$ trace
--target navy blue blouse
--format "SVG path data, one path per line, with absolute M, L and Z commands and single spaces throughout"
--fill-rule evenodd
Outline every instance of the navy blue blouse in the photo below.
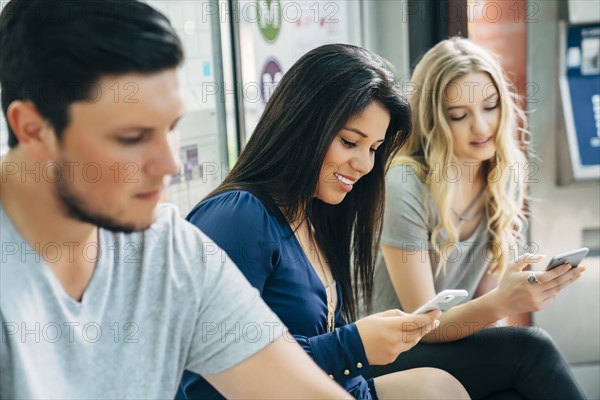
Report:
M 275 207 L 267 208 L 257 196 L 245 191 L 229 191 L 205 200 L 189 213 L 187 219 L 198 227 L 222 248 L 244 274 L 251 284 L 258 289 L 262 297 L 287 327 L 296 340 L 321 368 L 356 398 L 372 399 L 368 383 L 362 376 L 369 368 L 364 348 L 355 324 L 346 324 L 341 314 L 341 285 L 336 285 L 339 299 L 335 315 L 335 331 L 327 333 L 327 302 L 325 288 L 309 261 L 282 213 Z M 222 398 L 214 388 L 198 375 L 185 371 L 177 397 L 178 399 L 211 398 Z

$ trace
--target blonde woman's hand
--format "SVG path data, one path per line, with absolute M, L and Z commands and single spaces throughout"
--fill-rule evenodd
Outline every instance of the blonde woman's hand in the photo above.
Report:
M 384 365 L 393 362 L 399 354 L 408 350 L 418 343 L 423 336 L 437 327 L 440 323 L 437 319 L 442 314 L 438 309 L 425 314 L 417 315 L 408 314 L 396 309 L 370 315 L 355 322 L 357 328 L 364 346 L 368 362 L 372 365 Z
M 543 255 L 524 254 L 508 266 L 499 284 L 497 291 L 500 306 L 506 315 L 510 315 L 522 313 L 539 311 L 546 307 L 560 292 L 560 291 L 574 282 L 585 272 L 586 267 L 580 266 L 572 268 L 568 263 L 548 271 L 522 271 L 528 265 L 536 264 L 544 259 Z

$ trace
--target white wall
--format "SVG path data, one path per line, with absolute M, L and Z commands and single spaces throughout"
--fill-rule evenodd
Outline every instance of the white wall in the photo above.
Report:
M 408 10 L 408 0 L 362 0 L 362 7 L 363 29 L 363 43 L 364 47 L 388 59 L 396 68 L 397 74 L 402 82 L 406 82 L 410 80 L 409 49 Z

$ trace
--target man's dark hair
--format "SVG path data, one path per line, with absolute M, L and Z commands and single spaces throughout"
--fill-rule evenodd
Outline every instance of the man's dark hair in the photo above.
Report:
M 288 221 L 293 221 L 300 215 L 314 227 L 314 239 L 323 250 L 337 282 L 342 285 L 342 300 L 345 316 L 353 321 L 358 313 L 358 302 L 361 297 L 370 305 L 375 256 L 379 242 L 385 199 L 385 173 L 395 155 L 408 137 L 411 127 L 410 107 L 403 96 L 391 64 L 382 58 L 364 49 L 352 45 L 334 44 L 319 47 L 302 56 L 285 74 L 272 95 L 250 139 L 233 169 L 223 182 L 209 197 L 230 190 L 246 190 L 257 195 L 276 216 L 280 207 Z M 333 141 L 350 119 L 359 115 L 372 103 L 378 103 L 388 111 L 391 119 L 383 142 L 376 151 L 373 170 L 357 182 L 339 205 L 329 205 L 314 197 L 325 154 Z
M 96 83 L 105 76 L 132 73 L 154 73 L 179 66 L 183 60 L 183 52 L 181 42 L 166 17 L 149 6 L 136 0 L 11 0 L 0 14 L 0 84 L 2 88 L 2 109 L 6 117 L 9 105 L 16 100 L 25 100 L 33 103 L 42 116 L 52 125 L 59 139 L 70 122 L 68 106 L 75 101 L 97 101 L 98 96 L 110 94 L 98 92 L 99 87 Z M 11 148 L 17 146 L 18 141 L 9 124 L 9 144 Z

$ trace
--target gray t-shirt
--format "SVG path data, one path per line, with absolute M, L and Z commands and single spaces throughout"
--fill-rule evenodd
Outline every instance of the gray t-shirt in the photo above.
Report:
M 387 175 L 386 203 L 381 244 L 405 249 L 411 252 L 429 252 L 436 293 L 446 289 L 466 289 L 469 293 L 469 299 L 472 297 L 490 263 L 490 255 L 485 251 L 489 249 L 490 236 L 486 228 L 487 218 L 483 219 L 471 237 L 449 248 L 445 254 L 446 262 L 445 269 L 435 278 L 435 273 L 439 258 L 430 243 L 430 239 L 433 228 L 437 223 L 438 216 L 428 189 L 411 165 L 402 164 L 390 169 Z M 374 279 L 373 311 L 377 312 L 401 307 L 391 282 L 381 250 L 377 256 Z M 442 232 L 440 238 L 444 240 L 448 237 Z
M 100 250 L 93 276 L 80 303 L 70 297 L 39 254 L 44 254 L 49 258 L 69 256 L 57 252 L 58 246 L 47 244 L 34 250 L 16 230 L 4 210 L 0 207 L 1 258 L 0 281 L 0 320 L 1 324 L 0 398 L 58 398 L 62 399 L 139 398 L 173 399 L 184 368 L 205 376 L 221 372 L 243 361 L 280 336 L 284 326 L 223 252 L 195 227 L 181 218 L 173 205 L 158 205 L 156 220 L 150 228 L 142 232 L 127 234 L 99 230 Z

